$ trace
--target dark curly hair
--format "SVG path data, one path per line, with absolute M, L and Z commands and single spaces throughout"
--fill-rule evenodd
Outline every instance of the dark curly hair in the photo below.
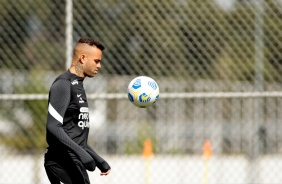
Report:
M 95 40 L 91 38 L 80 38 L 78 42 L 79 43 L 84 43 L 89 45 L 90 46 L 95 46 L 101 50 L 102 52 L 105 48 L 101 42 L 100 44 L 100 42 Z

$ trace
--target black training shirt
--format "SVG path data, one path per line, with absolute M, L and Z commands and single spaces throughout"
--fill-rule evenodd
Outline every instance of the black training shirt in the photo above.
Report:
M 67 71 L 58 77 L 56 79 L 52 85 L 49 94 L 48 106 L 47 129 L 47 133 L 46 138 L 49 146 L 47 150 L 59 156 L 57 152 L 68 151 L 72 157 L 76 158 L 76 155 L 84 154 L 88 154 L 85 150 L 87 146 L 87 140 L 89 132 L 89 120 L 88 105 L 84 88 L 83 83 L 84 78 L 79 77 L 67 70 Z
M 48 108 L 48 113 L 46 127 L 46 136 L 48 147 L 45 156 L 45 164 L 51 164 L 55 162 L 70 158 L 75 161 L 81 161 L 87 170 L 93 171 L 96 166 L 103 172 L 107 172 L 110 168 L 109 164 L 92 149 L 87 143 L 89 131 L 89 113 L 86 95 L 83 85 L 84 78 L 79 77 L 71 73 L 69 70 L 57 77 L 52 85 L 49 93 Z

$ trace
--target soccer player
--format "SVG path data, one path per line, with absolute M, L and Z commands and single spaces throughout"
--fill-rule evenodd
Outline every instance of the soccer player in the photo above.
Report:
M 85 77 L 94 77 L 98 72 L 101 66 L 102 53 L 105 47 L 100 43 L 90 38 L 81 38 L 74 47 L 72 63 L 69 69 L 55 79 L 50 89 L 48 103 L 48 113 L 46 127 L 46 139 L 48 146 L 46 151 L 44 164 L 46 172 L 51 184 L 91 184 L 86 170 L 94 171 L 97 166 L 100 170 L 102 175 L 108 175 L 111 168 L 108 163 L 95 152 L 87 143 L 89 131 L 89 115 L 88 104 L 85 91 L 83 85 L 83 81 Z

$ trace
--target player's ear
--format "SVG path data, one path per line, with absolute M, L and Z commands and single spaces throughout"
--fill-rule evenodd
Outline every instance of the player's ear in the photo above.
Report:
M 82 54 L 79 59 L 79 62 L 83 64 L 86 58 L 87 57 L 83 54 Z

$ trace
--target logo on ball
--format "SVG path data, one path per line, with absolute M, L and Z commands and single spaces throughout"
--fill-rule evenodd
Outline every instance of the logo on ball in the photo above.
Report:
M 141 87 L 141 81 L 142 80 L 138 79 L 133 83 L 132 88 L 137 89 Z
M 150 102 L 150 98 L 151 100 L 150 96 L 149 96 L 145 93 L 141 94 L 139 97 L 139 101 L 142 102 Z

